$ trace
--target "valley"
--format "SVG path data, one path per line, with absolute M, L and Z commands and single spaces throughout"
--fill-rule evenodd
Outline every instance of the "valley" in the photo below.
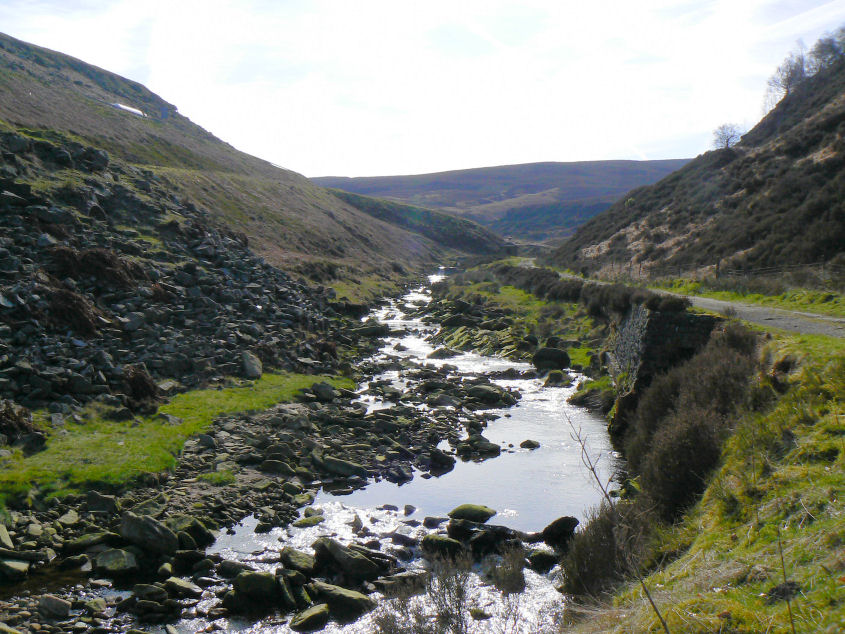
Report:
M 69 56 L 0 33 L 0 633 L 171 634 L 203 631 L 455 634 L 562 632 L 839 631 L 845 622 L 842 421 L 845 386 L 843 167 L 845 163 L 845 31 L 800 59 L 802 73 L 751 131 L 692 159 L 544 162 L 402 176 L 309 178 L 233 148 L 141 84 Z

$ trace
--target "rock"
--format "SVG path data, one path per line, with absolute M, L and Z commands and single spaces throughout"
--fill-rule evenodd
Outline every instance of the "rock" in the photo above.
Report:
M 106 611 L 108 605 L 106 601 L 103 597 L 97 597 L 85 602 L 85 610 L 91 615 L 97 615 L 102 613 Z
M 252 572 L 246 571 L 239 574 L 234 581 L 234 589 L 238 596 L 249 601 L 269 606 L 278 603 L 280 596 L 275 577 L 272 573 L 268 572 L 254 571 Z
M 70 554 L 77 553 L 85 551 L 101 544 L 116 544 L 122 541 L 121 537 L 115 533 L 105 532 L 96 532 L 94 533 L 87 533 L 75 539 L 65 542 L 63 546 L 63 552 Z
M 454 559 L 465 553 L 464 546 L 459 541 L 443 535 L 435 534 L 428 534 L 423 539 L 421 543 L 421 549 L 426 556 L 447 559 Z
M 109 155 L 105 150 L 92 148 L 87 148 L 84 157 L 90 168 L 95 171 L 101 171 L 106 169 L 109 164 Z
M 533 450 L 540 447 L 540 443 L 534 440 L 526 439 L 520 443 L 520 447 L 523 448 Z
M 566 375 L 560 370 L 553 370 L 549 372 L 543 387 L 567 386 L 571 385 L 572 382 L 568 375 Z
M 470 436 L 466 441 L 459 444 L 456 449 L 457 453 L 462 456 L 466 457 L 475 455 L 482 458 L 496 457 L 501 454 L 501 449 L 497 444 L 490 441 L 481 435 L 476 433 Z
M 124 577 L 138 572 L 139 566 L 134 554 L 128 551 L 119 549 L 110 549 L 99 553 L 96 557 L 94 563 L 94 567 L 98 574 L 102 574 L 109 577 Z
M 205 525 L 199 520 L 191 516 L 184 514 L 176 514 L 167 518 L 164 523 L 172 531 L 178 535 L 181 532 L 187 533 L 194 541 L 197 547 L 205 547 L 210 545 L 215 542 L 215 537 L 213 533 L 207 529 Z
M 0 523 L 0 546 L 7 549 L 12 550 L 14 549 L 14 545 L 10 537 L 6 526 Z
M 25 579 L 29 571 L 30 563 L 25 561 L 6 559 L 0 559 L 0 578 L 9 581 L 19 581 Z
M 367 580 L 376 578 L 381 574 L 382 570 L 380 565 L 360 553 L 353 550 L 328 537 L 320 537 L 312 544 L 318 568 L 340 571 L 349 578 L 357 580 Z
M 441 524 L 447 521 L 447 518 L 439 517 L 426 516 L 423 521 L 423 527 L 431 529 L 438 528 Z
M 390 327 L 386 324 L 382 324 L 374 321 L 366 323 L 362 326 L 352 330 L 351 333 L 360 337 L 371 337 L 369 338 L 388 336 L 390 333 Z
M 263 370 L 263 365 L 259 358 L 254 354 L 245 350 L 241 354 L 241 363 L 243 376 L 248 379 L 258 379 L 262 376 Z
M 332 402 L 336 395 L 335 389 L 329 384 L 325 382 L 320 382 L 312 384 L 311 390 L 320 402 L 327 403 Z
M 9 626 L 2 622 L 0 622 L 0 634 L 22 634 L 20 631 Z
M 120 512 L 120 504 L 116 497 L 109 495 L 104 495 L 92 490 L 87 493 L 86 500 L 87 507 L 89 512 L 96 513 L 116 514 Z
M 325 467 L 330 473 L 346 477 L 353 476 L 358 476 L 366 478 L 368 474 L 367 470 L 361 465 L 353 462 L 329 456 L 323 456 L 322 460 Z
M 558 563 L 559 557 L 552 551 L 541 549 L 533 549 L 527 554 L 526 559 L 528 563 L 528 567 L 541 574 L 547 573 Z
M 122 517 L 119 529 L 120 535 L 128 541 L 149 552 L 160 554 L 174 554 L 179 548 L 179 540 L 176 534 L 162 523 L 149 516 L 138 516 L 131 512 L 125 512 Z
M 431 464 L 438 469 L 443 470 L 451 470 L 454 466 L 457 460 L 452 456 L 447 454 L 436 447 L 429 448 L 429 453 Z
M 567 368 L 570 364 L 570 358 L 566 351 L 559 348 L 544 347 L 537 350 L 532 358 L 533 365 L 539 370 L 561 370 Z
M 320 515 L 314 515 L 302 518 L 293 522 L 291 525 L 296 528 L 307 528 L 315 526 L 325 521 L 324 517 Z
M 132 589 L 133 594 L 140 600 L 151 601 L 161 603 L 169 597 L 167 590 L 159 585 L 149 584 L 135 584 Z
M 128 313 L 125 318 L 121 319 L 120 322 L 126 332 L 133 332 L 137 331 L 143 327 L 146 321 L 143 313 L 137 312 Z
M 496 511 L 483 505 L 471 504 L 464 504 L 457 507 L 448 513 L 448 516 L 453 519 L 462 519 L 474 522 L 483 523 L 495 515 Z
M 289 476 L 295 475 L 295 470 L 285 462 L 280 460 L 265 460 L 260 464 L 259 469 L 263 472 Z
M 170 594 L 175 595 L 179 597 L 198 598 L 202 595 L 203 591 L 200 587 L 188 581 L 175 577 L 170 577 L 164 582 L 167 590 Z
M 241 562 L 230 560 L 223 560 L 218 566 L 217 572 L 222 577 L 227 578 L 231 578 L 235 577 L 241 573 L 247 571 L 254 571 L 254 568 L 248 564 Z
M 429 571 L 419 570 L 418 571 L 404 572 L 399 574 L 382 577 L 374 581 L 373 584 L 377 589 L 388 597 L 409 596 L 421 594 L 425 592 L 427 583 L 431 577 Z
M 499 403 L 502 399 L 503 395 L 503 391 L 495 385 L 477 385 L 469 388 L 467 391 L 468 396 L 475 398 L 486 404 L 491 405 Z
M 70 509 L 65 513 L 59 517 L 57 521 L 64 526 L 73 526 L 79 522 L 79 516 L 75 510 Z
M 541 534 L 544 542 L 551 546 L 562 550 L 567 547 L 574 534 L 576 528 L 579 523 L 578 519 L 570 516 L 565 516 L 557 519 L 544 528 Z
M 338 586 L 318 581 L 310 583 L 313 593 L 319 599 L 323 600 L 328 604 L 330 612 L 333 616 L 342 620 L 355 619 L 376 608 L 376 602 L 365 594 Z
M 317 631 L 324 628 L 330 617 L 329 605 L 325 604 L 317 604 L 295 615 L 290 621 L 289 626 L 293 631 L 300 632 L 310 632 Z
M 286 547 L 281 550 L 280 557 L 281 562 L 286 568 L 300 572 L 310 579 L 314 574 L 316 562 L 315 558 L 311 555 L 291 547 Z
M 457 356 L 458 352 L 454 350 L 445 347 L 443 348 L 439 348 L 433 351 L 427 355 L 427 358 L 436 360 L 449 358 Z

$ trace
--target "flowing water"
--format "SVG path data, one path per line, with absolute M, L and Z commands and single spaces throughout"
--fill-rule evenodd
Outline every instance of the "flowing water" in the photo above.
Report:
M 607 483 L 618 465 L 602 419 L 566 402 L 576 387 L 544 387 L 541 379 L 495 380 L 498 385 L 519 389 L 523 397 L 515 407 L 490 412 L 501 416 L 487 426 L 483 435 L 504 448 L 501 456 L 481 462 L 458 462 L 453 470 L 437 478 L 417 473 L 412 481 L 399 485 L 381 479 L 349 495 L 335 496 L 323 490 L 313 504 L 324 509 L 326 521 L 312 528 L 277 528 L 266 534 L 255 534 L 256 519 L 248 517 L 230 534 L 222 534 L 209 551 L 271 571 L 277 566 L 272 555 L 285 545 L 311 552 L 310 545 L 318 536 L 328 535 L 348 544 L 356 538 L 350 524 L 356 514 L 386 548 L 392 545 L 390 535 L 397 529 L 409 537 L 421 538 L 429 531 L 420 524 L 426 516 L 441 517 L 461 503 L 485 504 L 499 511 L 489 522 L 528 532 L 538 531 L 558 517 L 569 514 L 583 519 L 586 509 L 600 502 L 601 492 L 582 461 L 580 444 L 572 437 L 576 428 L 587 442 L 590 457 L 598 462 L 598 475 Z M 407 334 L 386 339 L 377 359 L 401 357 L 435 366 L 450 364 L 466 377 L 513 368 L 520 371 L 532 369 L 531 365 L 467 352 L 441 361 L 426 358 L 433 348 L 426 338 L 438 329 L 406 314 L 431 300 L 427 287 L 421 287 L 377 310 L 371 316 Z M 472 603 L 492 614 L 492 619 L 472 624 L 471 632 L 511 631 L 526 632 L 544 631 L 550 611 L 561 605 L 561 596 L 555 589 L 556 569 L 543 576 L 526 569 L 526 592 L 510 602 L 512 616 L 518 599 L 518 625 L 508 629 L 501 594 L 479 574 L 471 579 Z M 253 622 L 231 619 L 226 627 L 229 631 L 257 632 L 290 632 L 282 619 Z M 374 632 L 372 613 L 346 626 L 331 622 L 324 632 Z M 176 626 L 180 632 L 196 632 L 209 624 L 203 619 L 185 619 Z M 400 371 L 390 370 L 372 380 L 388 380 L 399 389 L 407 386 Z M 363 394 L 360 400 L 372 409 L 390 406 Z M 521 449 L 518 445 L 527 438 L 541 443 L 535 450 Z M 425 566 L 419 557 L 406 565 L 409 569 Z M 429 277 L 432 283 L 442 279 L 442 274 Z

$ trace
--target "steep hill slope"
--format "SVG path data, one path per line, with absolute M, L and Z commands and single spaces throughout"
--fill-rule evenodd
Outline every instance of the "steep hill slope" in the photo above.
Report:
M 733 148 L 709 151 L 658 183 L 637 189 L 580 228 L 553 256 L 554 263 L 576 269 L 607 270 L 631 265 L 652 272 L 689 270 L 720 265 L 725 268 L 775 266 L 841 259 L 845 240 L 845 65 L 842 61 L 802 83 Z
M 322 177 L 310 179 L 315 183 L 355 193 L 394 200 L 420 206 L 444 210 L 467 217 L 518 240 L 540 241 L 560 239 L 571 234 L 574 229 L 592 216 L 608 207 L 620 196 L 632 188 L 654 182 L 684 165 L 686 159 L 654 161 L 590 161 L 566 163 L 547 162 L 461 170 L 419 175 L 351 178 L 339 177 Z
M 444 257 L 446 248 L 413 228 L 374 217 L 295 173 L 240 152 L 191 122 L 171 105 L 139 84 L 73 58 L 0 34 L 0 128 L 59 146 L 76 143 L 106 150 L 112 160 L 135 168 L 139 181 L 157 183 L 171 194 L 209 211 L 209 221 L 248 236 L 251 246 L 272 263 L 320 281 L 337 276 L 359 277 L 364 274 L 391 275 L 394 262 L 413 267 Z M 503 246 L 500 238 L 467 222 L 452 222 L 453 233 L 460 236 L 465 231 L 474 237 L 465 241 L 477 251 L 495 251 Z M 60 166 L 69 173 L 50 175 L 59 178 L 73 178 L 74 160 Z

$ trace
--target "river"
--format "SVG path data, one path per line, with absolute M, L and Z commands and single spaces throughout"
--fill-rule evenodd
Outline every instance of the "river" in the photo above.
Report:
M 499 512 L 488 522 L 527 532 L 538 531 L 561 515 L 572 515 L 583 519 L 588 508 L 599 503 L 601 493 L 582 461 L 581 446 L 573 437 L 573 429 L 578 429 L 586 441 L 591 458 L 597 462 L 599 476 L 607 483 L 619 465 L 601 418 L 566 402 L 580 377 L 576 377 L 572 387 L 544 387 L 541 378 L 495 380 L 497 384 L 519 390 L 523 398 L 512 408 L 490 411 L 498 418 L 490 422 L 483 435 L 503 448 L 501 456 L 481 462 L 457 462 L 454 469 L 438 478 L 420 474 L 401 486 L 381 479 L 344 496 L 320 491 L 313 506 L 322 508 L 327 521 L 312 528 L 277 528 L 263 535 L 253 532 L 257 520 L 249 516 L 229 534 L 221 534 L 209 551 L 271 571 L 277 566 L 272 555 L 283 545 L 309 551 L 311 543 L 319 536 L 331 536 L 346 544 L 355 538 L 351 524 L 357 515 L 381 548 L 389 552 L 392 542 L 389 536 L 398 530 L 410 538 L 420 538 L 430 530 L 421 525 L 425 517 L 441 517 L 463 502 L 485 504 Z M 522 372 L 533 369 L 529 364 L 467 352 L 441 361 L 426 358 L 433 349 L 427 338 L 438 328 L 408 315 L 432 298 L 427 284 L 373 311 L 371 316 L 404 334 L 386 338 L 374 361 L 385 362 L 399 358 L 440 366 L 448 363 L 466 377 L 510 369 Z M 490 619 L 471 623 L 470 632 L 510 631 L 517 632 L 545 631 L 562 605 L 561 595 L 554 589 L 559 580 L 559 568 L 544 575 L 525 569 L 526 591 L 517 598 L 504 602 L 501 593 L 485 580 L 482 568 L 477 565 L 470 581 L 471 604 L 492 615 Z M 283 617 L 253 622 L 232 618 L 222 626 L 228 631 L 255 632 L 290 632 Z M 373 618 L 378 611 L 347 625 L 329 623 L 324 632 L 374 632 Z M 211 625 L 204 618 L 186 618 L 175 626 L 179 632 L 196 632 Z M 408 386 L 401 370 L 388 370 L 370 380 L 388 380 L 399 390 Z M 385 407 L 384 403 L 366 394 L 369 381 L 359 386 L 362 402 L 370 409 Z M 539 447 L 532 450 L 519 448 L 526 438 L 539 442 Z M 424 559 L 416 558 L 406 564 L 409 569 L 424 567 Z M 429 277 L 429 284 L 441 280 L 442 274 Z M 414 599 L 425 604 L 426 597 Z

